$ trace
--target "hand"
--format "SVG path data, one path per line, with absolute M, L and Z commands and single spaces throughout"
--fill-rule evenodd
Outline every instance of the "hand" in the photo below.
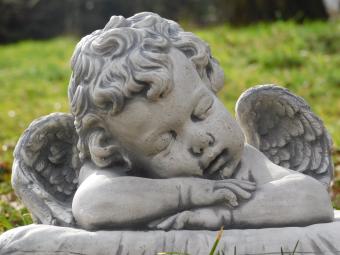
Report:
M 231 225 L 231 219 L 232 221 L 231 212 L 227 208 L 218 206 L 216 207 L 202 208 L 190 211 L 184 211 L 176 214 L 164 219 L 151 222 L 148 226 L 151 229 L 165 230 L 176 229 L 176 230 L 183 229 L 195 229 L 216 230 L 221 228 L 221 226 L 227 227 Z
M 198 207 L 214 205 L 224 203 L 229 206 L 233 207 L 238 206 L 238 201 L 240 198 L 246 200 L 250 198 L 252 193 L 256 188 L 256 183 L 244 180 L 231 179 L 219 180 L 211 180 L 195 178 L 195 181 L 191 184 L 186 192 L 182 196 L 182 201 L 186 202 L 193 207 Z

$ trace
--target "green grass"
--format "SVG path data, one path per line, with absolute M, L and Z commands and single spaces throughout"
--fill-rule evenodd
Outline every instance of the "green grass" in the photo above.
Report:
M 219 95 L 229 110 L 233 111 L 235 102 L 240 94 L 246 89 L 257 84 L 274 83 L 284 86 L 307 100 L 314 110 L 324 121 L 334 140 L 335 148 L 340 148 L 340 21 L 336 22 L 313 22 L 302 25 L 291 22 L 279 22 L 271 24 L 261 24 L 240 28 L 233 28 L 225 25 L 200 29 L 194 28 L 194 32 L 210 44 L 213 54 L 219 61 L 226 73 L 226 85 Z M 11 193 L 9 182 L 13 148 L 20 135 L 33 119 L 46 114 L 57 111 L 68 111 L 67 89 L 70 72 L 69 61 L 74 47 L 78 39 L 70 38 L 57 38 L 46 41 L 26 41 L 9 45 L 0 46 L 0 177 L 0 198 Z M 12 219 L 4 225 L 0 218 L 0 232 L 24 222 L 21 216 L 26 212 L 21 212 L 16 219 Z M 0 215 L 8 214 L 12 207 L 17 213 L 14 199 L 0 204 Z M 340 151 L 339 157 L 334 160 L 340 165 Z
M 221 228 L 217 233 L 217 235 L 214 242 L 212 247 L 209 253 L 209 255 L 222 255 L 220 251 L 215 252 L 220 241 L 222 237 L 224 228 L 222 226 Z M 191 255 L 187 253 L 173 252 L 158 252 L 157 255 Z
M 275 83 L 286 87 L 307 100 L 313 109 L 324 121 L 334 140 L 336 147 L 340 147 L 340 67 L 340 22 L 334 23 L 317 22 L 300 25 L 290 22 L 279 22 L 272 25 L 264 24 L 238 29 L 233 29 L 227 26 L 214 27 L 210 29 L 194 31 L 211 45 L 213 55 L 219 60 L 225 71 L 227 79 L 226 85 L 220 94 L 228 109 L 233 110 L 235 102 L 242 91 L 253 85 L 271 83 Z
M 1 155 L 5 161 L 11 161 L 10 155 L 14 145 L 22 132 L 33 119 L 54 111 L 68 111 L 67 96 L 67 86 L 70 73 L 69 60 L 76 42 L 77 41 L 69 38 L 60 38 L 48 41 L 27 41 L 15 44 L 4 46 L 0 46 L 0 118 L 1 127 L 0 138 L 0 143 L 4 153 Z
M 209 253 L 209 255 L 223 255 L 225 254 L 223 250 L 221 250 L 217 249 L 219 243 L 222 237 L 223 233 L 223 226 L 218 232 L 212 247 Z M 282 247 L 280 249 L 280 254 L 283 255 L 285 254 L 290 255 L 294 255 L 296 252 L 297 248 L 299 244 L 299 239 L 296 243 L 292 252 L 288 251 L 284 251 Z M 190 255 L 192 254 L 177 252 L 158 252 L 157 255 Z M 234 255 L 237 255 L 237 248 L 238 247 L 234 246 Z M 278 252 L 274 252 L 271 254 L 278 254 Z M 216 254 L 215 252 L 216 250 Z

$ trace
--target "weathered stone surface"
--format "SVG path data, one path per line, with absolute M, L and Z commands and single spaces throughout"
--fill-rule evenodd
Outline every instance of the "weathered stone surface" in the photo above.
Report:
M 210 231 L 171 231 L 167 232 L 161 231 L 104 231 L 92 232 L 71 228 L 42 225 L 30 225 L 23 227 L 17 228 L 7 232 L 0 237 L 0 255 L 48 255 L 52 254 L 65 255 L 128 255 L 149 255 L 164 251 L 171 252 L 185 252 L 192 255 L 208 255 L 216 236 L 216 232 Z M 237 255 L 250 254 L 280 254 L 281 248 L 286 252 L 292 252 L 297 242 L 299 242 L 295 254 L 305 253 L 320 254 L 340 254 L 340 241 L 339 237 L 340 227 L 340 216 L 339 211 L 335 223 L 317 224 L 305 227 L 295 227 L 239 230 L 225 230 L 222 238 L 218 247 L 226 255 L 233 255 L 235 247 Z

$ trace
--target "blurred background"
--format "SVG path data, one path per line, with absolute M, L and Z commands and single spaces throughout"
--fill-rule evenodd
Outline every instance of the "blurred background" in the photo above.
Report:
M 227 22 L 236 25 L 243 25 L 255 22 L 293 19 L 300 22 L 305 20 L 320 19 L 325 19 L 330 15 L 335 16 L 339 10 L 339 0 L 310 0 L 306 1 L 286 0 L 170 0 L 136 0 L 132 1 L 118 0 L 0 0 L 0 42 L 11 42 L 17 40 L 31 38 L 47 38 L 63 34 L 84 35 L 103 26 L 112 15 L 122 15 L 126 17 L 142 11 L 151 11 L 173 20 L 186 22 L 198 25 L 209 25 Z
M 312 107 L 313 111 L 322 118 L 334 141 L 333 158 L 337 172 L 332 191 L 333 206 L 340 209 L 340 49 L 340 0 L 175 0 L 137 0 L 133 1 L 121 0 L 0 0 L 0 233 L 13 227 L 30 223 L 31 219 L 27 211 L 17 199 L 10 185 L 10 178 L 14 147 L 21 134 L 34 119 L 55 111 L 68 112 L 67 90 L 68 82 L 71 73 L 69 62 L 74 48 L 80 37 L 103 27 L 112 15 L 121 15 L 128 17 L 138 12 L 145 11 L 155 12 L 166 18 L 175 20 L 180 23 L 185 30 L 193 31 L 210 45 L 213 55 L 218 59 L 226 74 L 226 85 L 218 96 L 232 113 L 238 96 L 246 89 L 257 84 L 276 83 L 305 98 Z

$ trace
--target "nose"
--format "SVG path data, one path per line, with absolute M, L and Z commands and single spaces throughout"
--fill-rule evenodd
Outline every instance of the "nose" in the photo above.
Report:
M 202 155 L 205 149 L 210 146 L 213 146 L 215 142 L 215 138 L 211 133 L 203 131 L 197 131 L 196 133 L 192 135 L 191 140 L 191 145 L 189 149 L 192 154 L 196 156 L 198 156 Z

